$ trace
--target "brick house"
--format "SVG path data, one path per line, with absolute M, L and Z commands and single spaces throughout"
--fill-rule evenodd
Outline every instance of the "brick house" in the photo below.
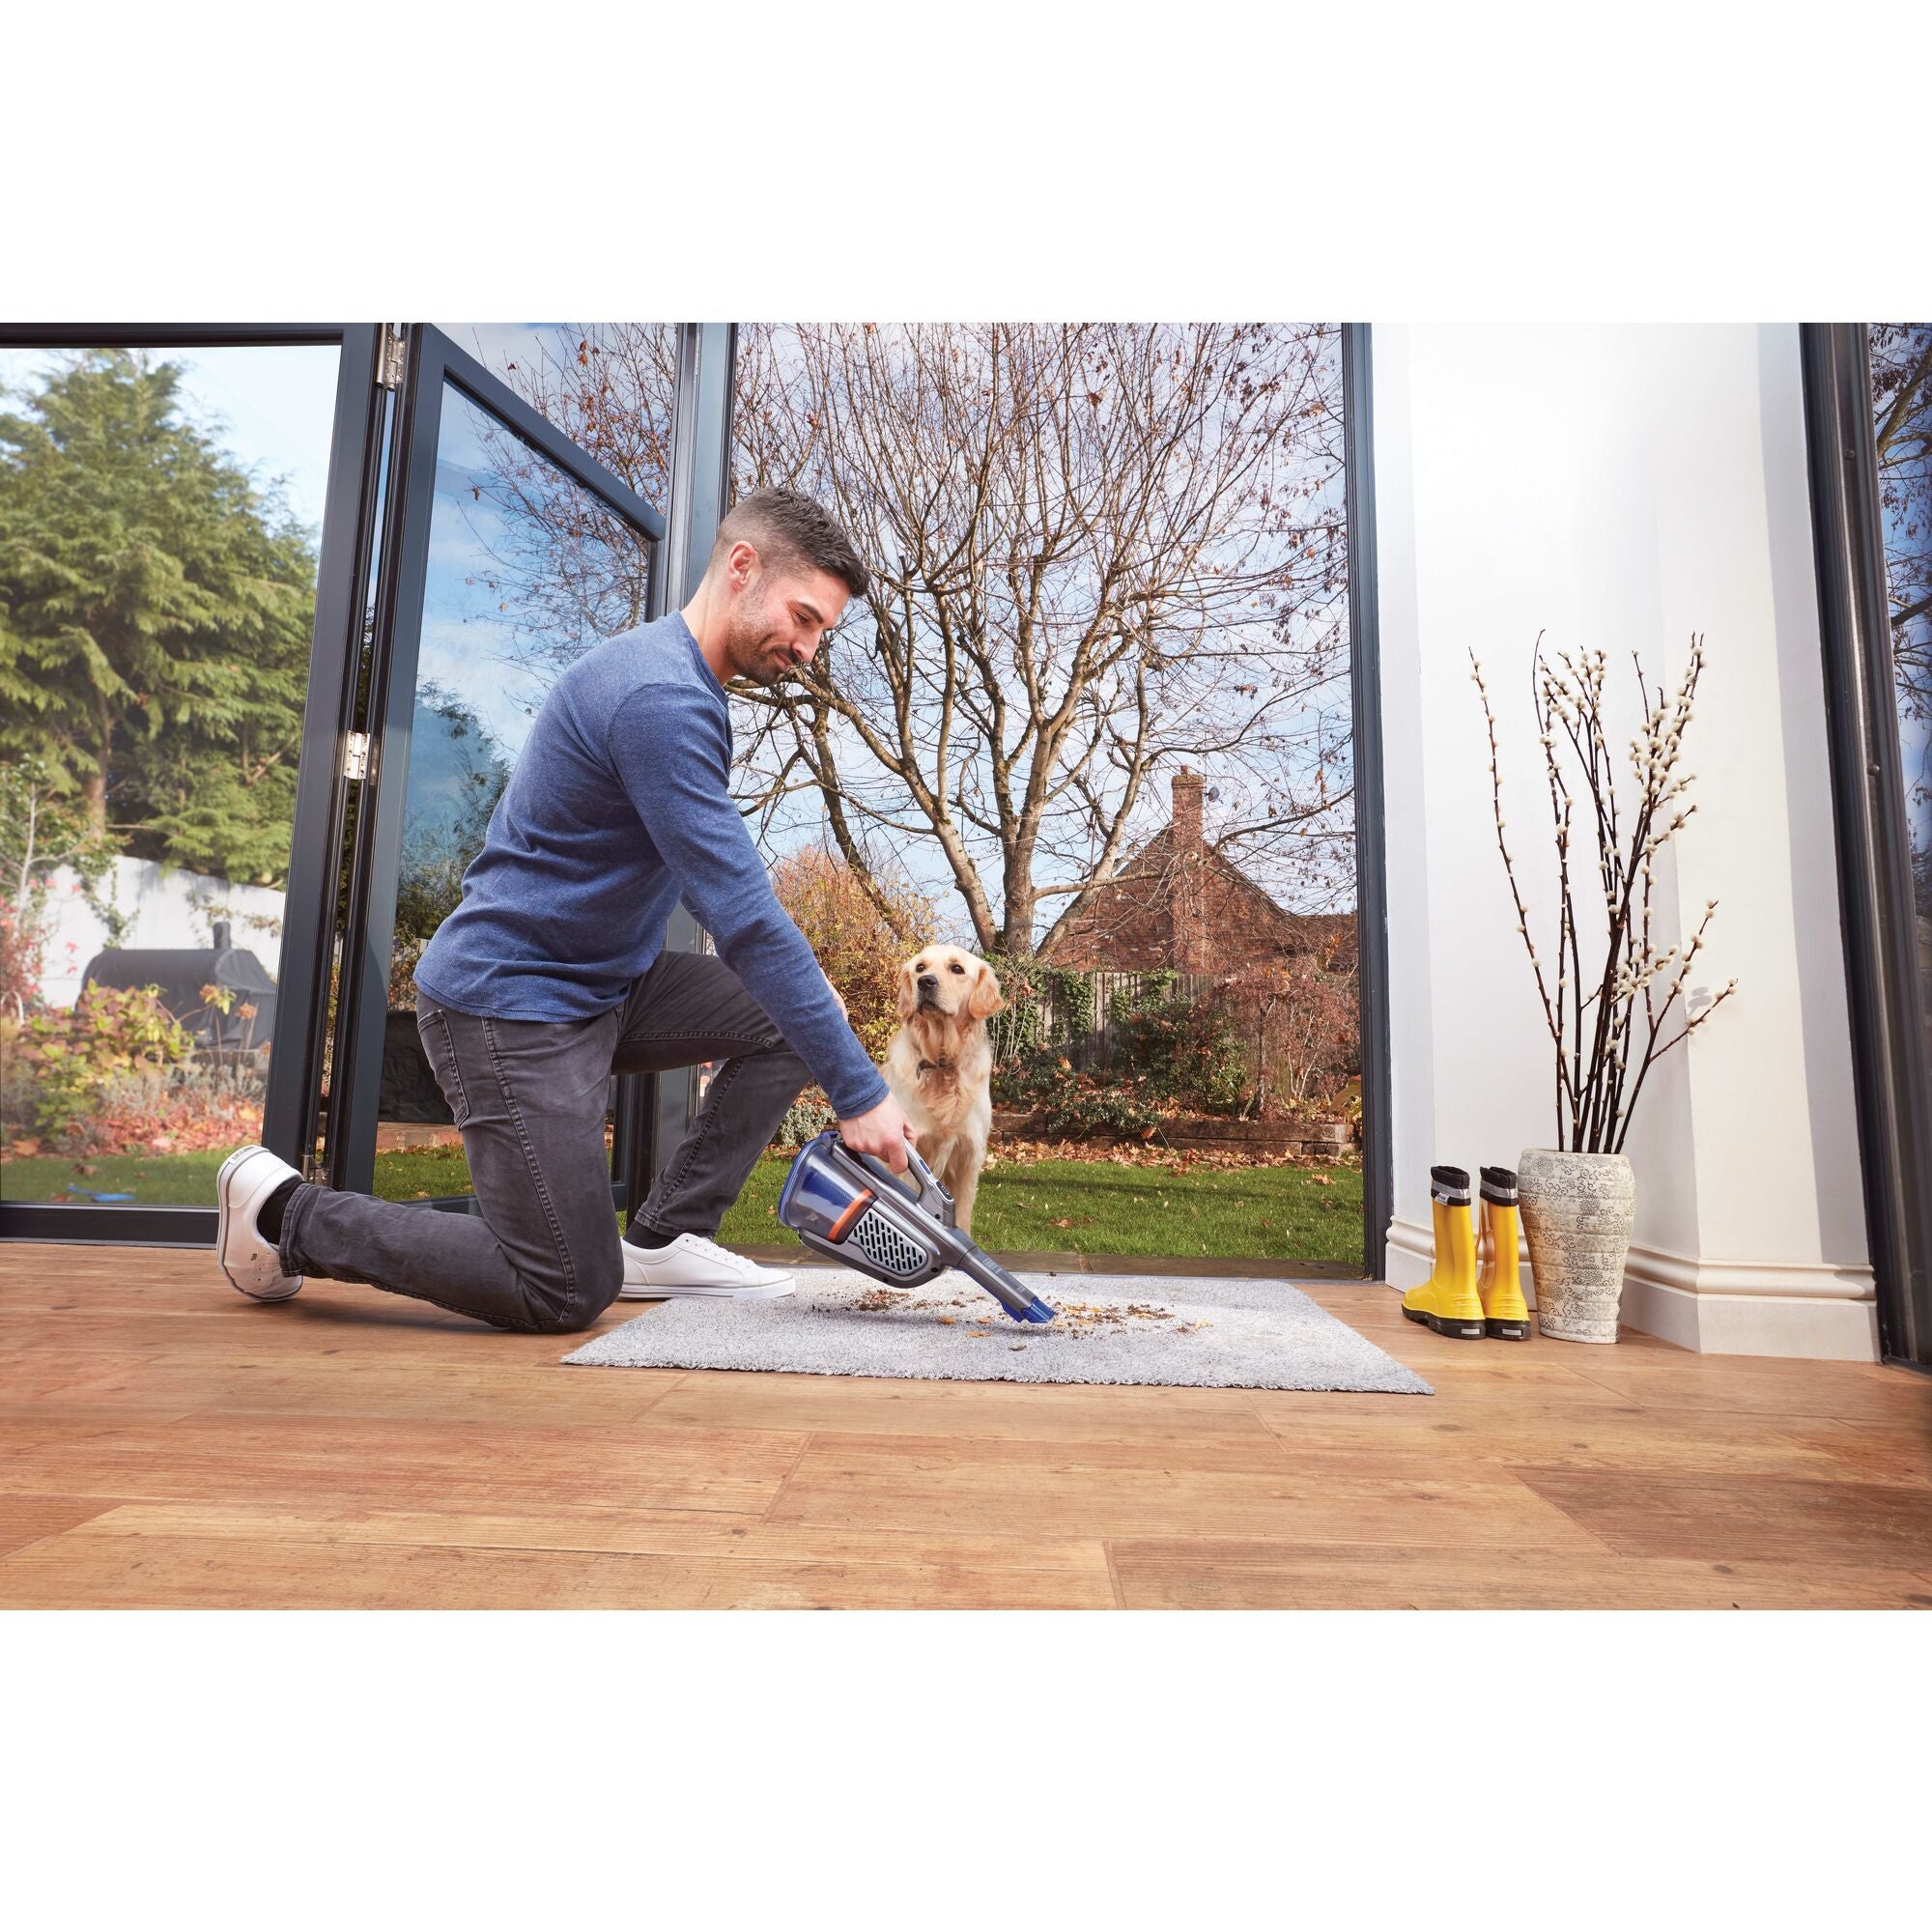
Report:
M 1287 911 L 1206 842 L 1202 829 L 1203 780 L 1185 766 L 1173 777 L 1173 820 L 1131 854 L 1109 883 L 1090 894 L 1077 919 L 1040 955 L 1047 963 L 1075 971 L 1136 972 L 1167 967 L 1182 973 L 1231 973 L 1258 957 L 1292 957 L 1314 952 L 1330 968 L 1353 967 L 1355 952 L 1355 915 L 1307 915 Z

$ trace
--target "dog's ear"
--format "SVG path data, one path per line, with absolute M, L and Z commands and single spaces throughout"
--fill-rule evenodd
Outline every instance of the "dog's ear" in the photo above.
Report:
M 983 1019 L 1004 1009 L 1005 1004 L 1000 986 L 993 969 L 982 960 L 978 965 L 978 979 L 969 999 L 967 1009 L 969 1016 L 975 1019 Z
M 915 1011 L 916 998 L 914 961 L 909 959 L 902 962 L 897 975 L 896 999 L 897 1011 L 902 1022 L 908 1022 Z

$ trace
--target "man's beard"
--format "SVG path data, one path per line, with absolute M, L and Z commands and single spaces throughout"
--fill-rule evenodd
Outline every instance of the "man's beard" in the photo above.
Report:
M 767 629 L 761 615 L 747 612 L 743 619 L 734 623 L 726 638 L 725 655 L 735 673 L 760 685 L 776 684 L 789 674 L 793 668 L 790 653 L 777 642 L 775 634 Z

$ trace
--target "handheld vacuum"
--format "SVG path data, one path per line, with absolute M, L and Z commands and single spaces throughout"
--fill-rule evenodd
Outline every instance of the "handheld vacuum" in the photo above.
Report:
M 877 1157 L 849 1150 L 834 1128 L 821 1133 L 800 1148 L 783 1185 L 778 1214 L 807 1246 L 877 1280 L 900 1287 L 919 1286 L 953 1266 L 994 1296 L 1013 1320 L 1031 1323 L 1049 1323 L 1058 1313 L 956 1229 L 954 1201 L 912 1147 L 907 1147 L 911 1172 L 919 1183 L 917 1195 Z

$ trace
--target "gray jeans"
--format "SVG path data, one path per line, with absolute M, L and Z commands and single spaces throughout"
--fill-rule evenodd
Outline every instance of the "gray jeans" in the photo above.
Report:
M 367 1283 L 509 1329 L 559 1333 L 584 1328 L 611 1305 L 622 1282 L 622 1262 L 605 1138 L 608 1080 L 612 1072 L 663 1071 L 722 1059 L 692 1128 L 659 1173 L 647 1201 L 630 1216 L 660 1232 L 713 1236 L 810 1073 L 728 967 L 714 955 L 666 952 L 635 984 L 624 1007 L 576 1022 L 536 1022 L 471 1016 L 418 999 L 417 1023 L 425 1053 L 460 1128 L 480 1215 L 465 1215 L 303 1184 L 287 1201 L 279 1252 L 285 1273 Z

